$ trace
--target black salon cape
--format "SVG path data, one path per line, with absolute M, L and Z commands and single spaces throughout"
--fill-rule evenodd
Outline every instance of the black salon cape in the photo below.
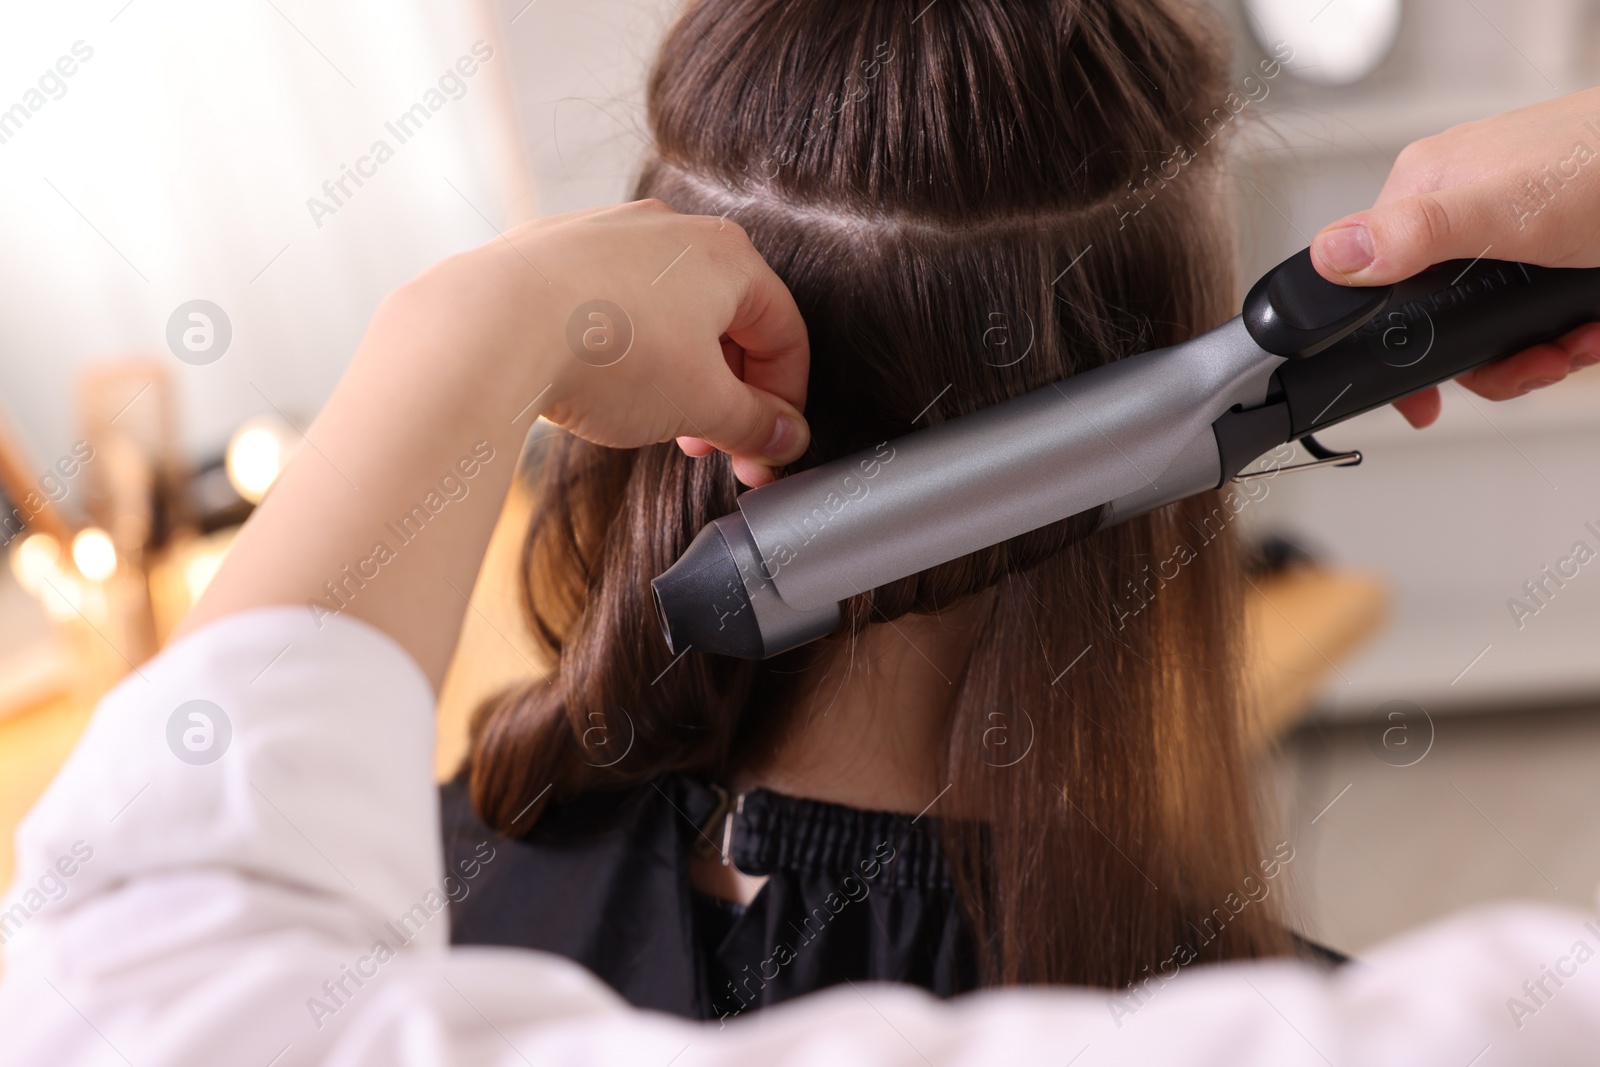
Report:
M 727 826 L 716 790 L 692 778 L 672 773 L 631 791 L 591 795 L 547 811 L 527 838 L 511 841 L 479 822 L 460 779 L 441 788 L 446 870 L 452 873 L 452 943 L 520 946 L 555 952 L 585 965 L 634 1005 L 703 1020 L 731 1016 L 847 981 L 907 982 L 946 997 L 975 988 L 977 969 L 931 818 L 864 811 L 757 790 L 745 795 L 728 837 L 729 854 L 740 872 L 770 878 L 747 909 L 717 901 L 690 889 L 689 860 L 693 847 L 719 852 Z
M 474 814 L 461 778 L 441 788 L 446 869 L 452 873 L 452 943 L 519 946 L 559 953 L 584 965 L 634 1005 L 703 1020 L 729 1017 L 847 981 L 907 982 L 945 998 L 977 988 L 979 976 L 968 927 L 951 887 L 933 818 L 865 811 L 758 790 L 745 795 L 728 828 L 718 790 L 686 775 L 669 774 L 635 790 L 587 796 L 547 811 L 527 838 L 511 841 L 483 825 Z M 770 879 L 748 907 L 719 902 L 690 888 L 691 850 L 721 851 L 725 844 L 738 870 Z M 1344 962 L 1339 954 L 1297 938 L 1301 956 L 1327 964 Z

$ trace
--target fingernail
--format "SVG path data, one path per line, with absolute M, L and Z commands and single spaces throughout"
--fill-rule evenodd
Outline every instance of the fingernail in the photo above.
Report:
M 1571 368 L 1576 369 L 1580 369 L 1600 364 L 1600 355 L 1586 352 L 1573 357 L 1570 364 Z
M 1525 381 L 1519 389 L 1518 395 L 1524 395 L 1537 389 L 1543 388 L 1556 383 L 1560 379 L 1548 378 L 1536 378 Z
M 1365 226 L 1357 224 L 1342 227 L 1319 234 L 1313 241 L 1316 252 L 1321 259 L 1337 271 L 1347 273 L 1357 272 L 1370 266 L 1375 257 L 1375 249 L 1370 235 Z
M 763 458 L 776 463 L 787 463 L 795 457 L 802 439 L 802 430 L 797 420 L 792 416 L 785 414 L 778 416 L 772 436 L 763 451 Z

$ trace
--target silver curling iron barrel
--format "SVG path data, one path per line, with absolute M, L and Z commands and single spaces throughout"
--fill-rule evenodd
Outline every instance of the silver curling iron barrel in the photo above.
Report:
M 708 523 L 674 565 L 651 583 L 669 648 L 762 660 L 829 634 L 840 625 L 844 599 L 1082 512 L 1100 508 L 1103 527 L 1224 484 L 1269 450 L 1297 439 L 1323 464 L 1354 465 L 1360 453 L 1329 454 L 1310 434 L 1592 321 L 1600 321 L 1600 269 L 1556 269 L 1492 260 L 1448 261 L 1393 286 L 1362 288 L 1335 285 L 1317 274 L 1305 249 L 1265 274 L 1249 291 L 1241 316 L 1184 343 L 1110 363 L 997 405 L 800 472 L 739 496 L 739 511 Z

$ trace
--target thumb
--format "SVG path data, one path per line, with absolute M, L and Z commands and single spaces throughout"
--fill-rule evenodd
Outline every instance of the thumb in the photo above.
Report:
M 712 446 L 739 459 L 753 462 L 734 464 L 743 482 L 753 485 L 770 481 L 772 476 L 759 468 L 782 466 L 799 458 L 809 446 L 809 427 L 800 412 L 789 403 L 770 393 L 747 384 L 728 371 L 719 388 L 708 390 L 697 400 L 692 424 L 697 433 Z
M 1505 228 L 1493 234 L 1489 219 L 1469 187 L 1463 186 L 1412 195 L 1345 217 L 1319 231 L 1311 241 L 1312 261 L 1319 273 L 1331 281 L 1349 285 L 1385 285 L 1407 278 L 1443 260 L 1481 257 Z

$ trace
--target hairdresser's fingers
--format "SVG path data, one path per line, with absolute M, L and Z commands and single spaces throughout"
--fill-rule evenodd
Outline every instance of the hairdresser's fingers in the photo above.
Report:
M 1353 214 L 1319 231 L 1312 240 L 1312 261 L 1320 273 L 1330 280 L 1349 285 L 1384 285 L 1412 276 L 1434 264 L 1451 259 L 1474 259 L 1484 254 L 1500 236 L 1507 252 L 1513 251 L 1502 232 L 1505 221 L 1494 213 L 1480 188 L 1467 186 L 1419 193 Z M 1496 249 L 1496 258 L 1529 258 L 1503 254 Z
M 689 435 L 677 437 L 676 441 L 681 450 L 688 456 L 695 458 L 702 458 L 716 452 L 715 447 L 701 437 Z M 742 348 L 725 335 L 720 342 L 725 361 L 733 372 L 742 379 L 744 354 Z
M 681 436 L 675 439 L 679 447 L 686 455 L 697 458 L 706 456 L 715 451 L 715 447 L 702 438 L 690 436 Z
M 792 297 L 739 225 L 713 217 L 681 215 L 659 201 L 644 201 L 541 219 L 507 236 L 514 258 L 494 244 L 462 266 L 495 263 L 499 281 L 511 280 L 505 307 L 552 309 L 548 326 L 558 326 L 565 308 L 578 308 L 565 317 L 566 343 L 577 359 L 563 362 L 542 414 L 580 437 L 608 447 L 630 448 L 677 439 L 688 454 L 703 454 L 707 445 L 737 457 L 735 469 L 749 485 L 771 480 L 771 468 L 793 462 L 809 444 L 809 432 L 798 407 L 804 402 L 808 355 L 805 325 Z M 594 346 L 632 335 L 618 356 Z M 526 270 L 538 262 L 561 265 L 559 270 Z M 528 286 L 543 299 L 527 300 L 521 286 Z M 580 312 L 597 325 L 587 328 Z
M 1554 342 L 1533 346 L 1518 353 L 1463 374 L 1456 379 L 1461 385 L 1490 400 L 1508 400 L 1556 383 L 1573 371 L 1592 364 L 1594 350 L 1581 342 L 1575 343 L 1566 339 L 1575 336 L 1593 336 L 1600 327 L 1590 324 Z
M 1508 400 L 1560 381 L 1570 372 L 1571 356 L 1556 344 L 1540 344 L 1532 347 L 1509 359 L 1490 364 L 1467 373 L 1457 379 L 1461 385 L 1490 400 Z
M 1403 280 L 1443 261 L 1489 258 L 1554 266 L 1593 266 L 1600 263 L 1600 197 L 1590 204 L 1588 216 L 1572 220 L 1574 225 L 1559 225 L 1555 217 L 1519 228 L 1509 207 L 1512 195 L 1501 180 L 1419 192 L 1378 205 L 1331 223 L 1312 238 L 1313 265 L 1327 279 L 1349 285 L 1383 285 Z
M 1516 355 L 1463 374 L 1456 381 L 1463 387 L 1487 399 L 1498 401 L 1512 399 L 1559 382 L 1572 372 L 1600 364 L 1600 324 L 1586 324 L 1547 344 L 1536 345 Z M 1398 401 L 1394 405 L 1412 425 L 1421 428 L 1431 425 L 1438 417 L 1442 405 L 1438 388 L 1431 388 Z
M 1600 324 L 1591 323 L 1577 328 L 1559 338 L 1554 342 L 1570 352 L 1574 357 L 1573 370 L 1600 364 Z
M 1469 372 L 1456 379 L 1457 384 L 1487 399 L 1496 401 L 1512 399 L 1560 381 L 1576 366 L 1573 356 L 1557 344 L 1546 344 L 1533 347 L 1517 355 Z M 1442 399 L 1439 387 L 1432 387 L 1394 402 L 1394 406 L 1415 428 L 1425 428 L 1436 421 L 1442 409 Z
M 1483 256 L 1555 266 L 1600 267 L 1600 127 L 1590 118 L 1600 100 L 1600 89 L 1590 89 L 1455 127 L 1407 146 L 1399 155 L 1373 208 L 1330 223 L 1311 242 L 1317 269 L 1332 281 L 1360 285 L 1388 284 L 1445 260 Z
M 804 409 L 809 373 L 809 346 L 806 326 L 790 291 L 750 245 L 748 285 L 735 315 L 726 330 L 725 354 L 738 377 L 750 386 L 779 397 L 798 410 Z M 741 228 L 733 239 L 748 246 L 748 240 Z
M 760 256 L 741 227 L 718 220 L 716 258 L 726 255 L 740 270 L 744 279 L 734 311 L 719 340 L 725 372 L 691 398 L 694 410 L 687 410 L 700 441 L 732 455 L 735 474 L 747 485 L 764 485 L 775 477 L 773 469 L 797 460 L 809 445 L 809 429 L 800 410 L 805 401 L 809 367 L 809 347 L 804 321 L 788 289 Z M 700 445 L 681 441 L 680 447 L 693 456 Z
M 1600 363 L 1600 324 L 1586 324 L 1549 343 L 1534 346 L 1510 358 L 1487 365 L 1462 375 L 1458 380 L 1463 386 L 1488 399 L 1504 401 L 1559 382 L 1574 371 Z
M 1392 404 L 1412 426 L 1419 429 L 1425 428 L 1437 420 L 1442 408 L 1442 398 L 1438 387 L 1431 387 L 1396 401 Z
M 1313 263 L 1324 277 L 1343 284 L 1376 285 L 1399 281 L 1444 260 L 1487 258 L 1521 261 L 1556 267 L 1600 267 L 1600 131 L 1590 119 L 1600 91 L 1588 90 L 1453 128 L 1409 145 L 1398 157 L 1373 207 L 1330 223 L 1312 239 Z M 1571 371 L 1593 363 L 1600 348 L 1600 327 L 1584 327 L 1551 345 L 1537 346 L 1460 377 L 1461 385 L 1491 399 L 1508 399 L 1558 381 Z M 1395 404 L 1415 426 L 1430 424 L 1438 414 L 1438 391 L 1429 390 Z
M 770 393 L 748 386 L 728 370 L 718 380 L 704 383 L 692 405 L 684 410 L 705 441 L 734 458 L 734 470 L 745 484 L 755 486 L 773 480 L 772 468 L 780 467 L 799 458 L 809 444 L 809 432 L 803 416 L 788 402 Z

